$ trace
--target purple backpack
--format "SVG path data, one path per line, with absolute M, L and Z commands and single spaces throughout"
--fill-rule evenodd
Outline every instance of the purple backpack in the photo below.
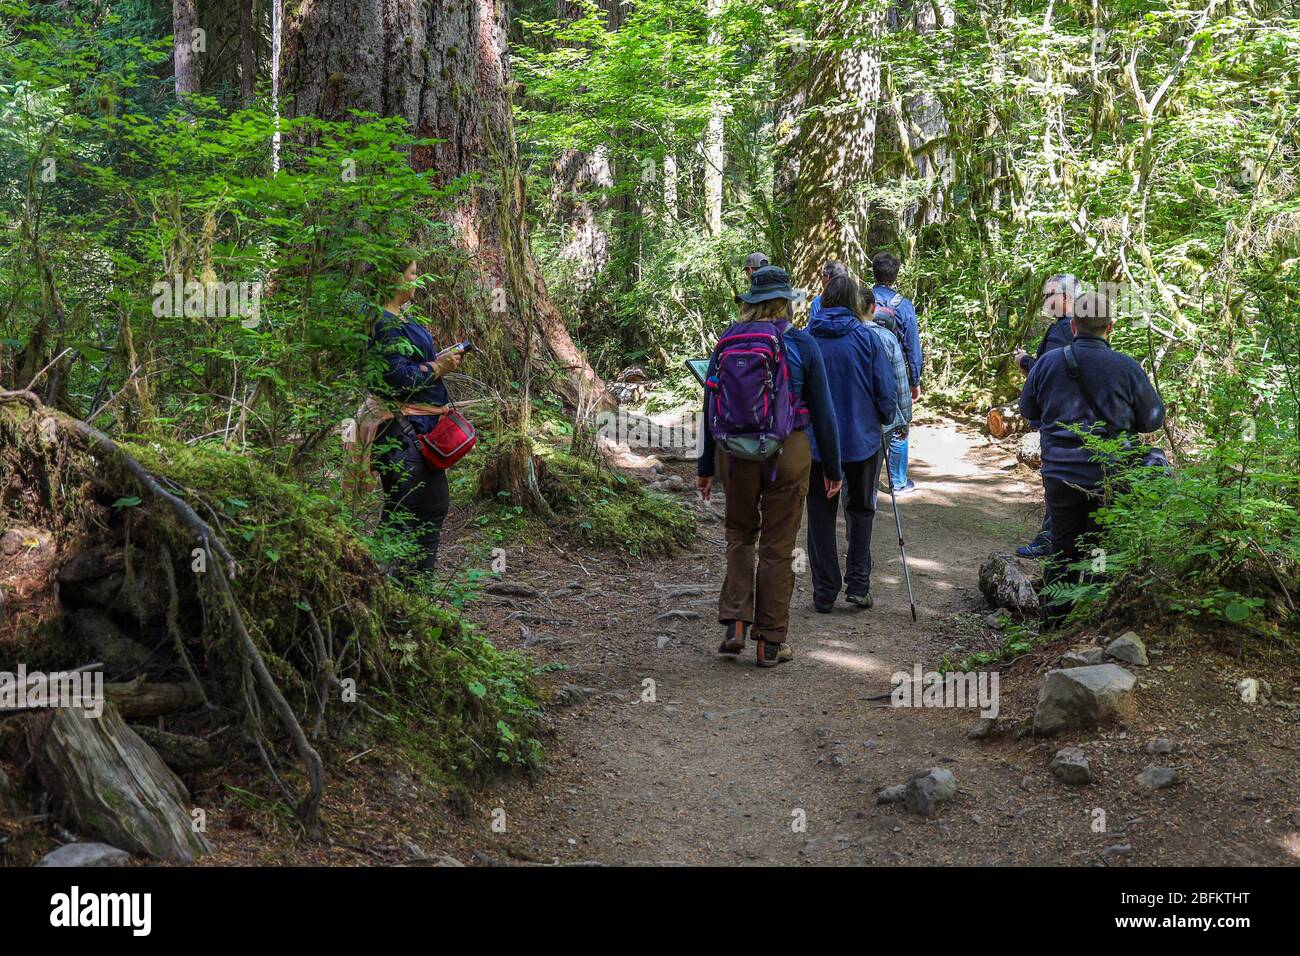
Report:
M 795 407 L 791 389 L 788 356 L 782 334 L 789 323 L 755 322 L 735 322 L 723 334 L 714 350 L 715 371 L 706 384 L 709 391 L 708 415 L 710 432 L 718 443 L 735 459 L 764 461 L 779 454 L 785 439 L 797 428 L 807 423 L 807 410 Z

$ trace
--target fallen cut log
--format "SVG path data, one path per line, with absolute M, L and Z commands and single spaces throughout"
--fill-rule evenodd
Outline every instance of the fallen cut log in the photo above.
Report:
M 196 856 L 212 852 L 205 838 L 193 828 L 187 808 L 189 792 L 149 745 L 127 726 L 110 703 L 98 719 L 88 719 L 80 710 L 64 708 L 55 710 L 39 733 L 42 739 L 34 748 L 40 779 L 71 829 L 91 835 L 124 850 L 174 862 L 192 863 Z
M 1036 471 L 1041 469 L 1041 455 L 1040 432 L 1035 431 L 1022 434 L 1017 446 L 1016 457 L 1018 462 Z
M 209 741 L 198 737 L 169 733 L 147 725 L 133 725 L 130 729 L 154 750 L 167 766 L 178 772 L 185 772 L 210 768 L 221 762 Z
M 992 607 L 1001 607 L 1028 613 L 1038 613 L 1039 603 L 1036 582 L 1013 555 L 1004 553 L 992 553 L 980 567 L 978 581 L 980 590 Z
M 105 683 L 104 695 L 117 709 L 122 716 L 132 719 L 146 718 L 169 714 L 199 706 L 204 702 L 198 690 L 192 683 L 176 683 L 148 682 L 139 679 L 126 683 Z
M 1028 429 L 1028 423 L 1014 405 L 1005 405 L 992 408 L 988 414 L 986 422 L 987 430 L 992 437 L 1000 440 L 1014 434 L 1018 434 Z

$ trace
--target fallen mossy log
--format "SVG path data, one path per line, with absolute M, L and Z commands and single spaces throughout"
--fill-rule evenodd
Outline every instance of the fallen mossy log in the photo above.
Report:
M 131 730 L 153 749 L 168 767 L 178 772 L 185 772 L 210 768 L 219 764 L 220 759 L 210 742 L 202 738 L 171 733 L 146 725 L 132 725 Z
M 248 631 L 230 583 L 237 573 L 237 564 L 219 535 L 185 500 L 170 491 L 136 459 L 105 434 L 92 426 L 47 406 L 32 390 L 0 391 L 0 404 L 22 403 L 30 408 L 33 415 L 40 418 L 42 433 L 47 437 L 70 436 L 110 474 L 121 474 L 142 499 L 157 504 L 178 523 L 181 534 L 201 555 L 215 555 L 202 579 L 228 624 L 247 671 L 288 733 L 308 776 L 308 792 L 297 801 L 296 812 L 310 832 L 316 831 L 323 784 L 323 764 L 317 751 L 312 747 L 293 710 L 268 669 L 264 657 Z M 259 708 L 251 696 L 255 692 L 246 680 L 244 689 L 248 722 L 259 750 L 264 754 Z M 54 497 L 48 475 L 43 476 L 45 496 L 51 503 Z

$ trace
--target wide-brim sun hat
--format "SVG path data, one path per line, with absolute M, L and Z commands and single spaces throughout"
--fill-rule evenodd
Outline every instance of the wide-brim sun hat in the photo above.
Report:
M 791 287 L 789 274 L 784 269 L 774 266 L 767 266 L 754 271 L 751 276 L 751 284 L 749 290 L 736 296 L 735 301 L 754 304 L 777 299 L 783 299 L 797 303 L 804 301 L 807 292 Z

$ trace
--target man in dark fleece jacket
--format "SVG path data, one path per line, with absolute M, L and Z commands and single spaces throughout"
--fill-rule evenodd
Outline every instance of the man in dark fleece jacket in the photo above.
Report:
M 1165 405 L 1138 363 L 1131 357 L 1111 350 L 1108 340 L 1113 329 L 1110 303 L 1102 296 L 1088 292 L 1078 298 L 1071 323 L 1074 336 L 1071 347 L 1048 350 L 1032 367 L 1020 399 L 1020 413 L 1032 421 L 1040 421 L 1042 472 L 1047 509 L 1052 528 L 1053 550 L 1044 567 L 1044 589 L 1060 581 L 1079 581 L 1079 575 L 1069 567 L 1082 559 L 1083 537 L 1096 533 L 1095 513 L 1099 505 L 1104 466 L 1069 426 L 1081 426 L 1099 435 L 1151 433 L 1164 425 Z M 1060 622 L 1070 607 L 1042 601 L 1044 622 L 1049 625 Z M 1072 352 L 1078 365 L 1078 378 L 1074 378 L 1068 361 Z
M 820 613 L 830 613 L 843 586 L 848 603 L 870 608 L 871 539 L 882 458 L 882 428 L 897 416 L 896 380 L 890 356 L 859 315 L 864 309 L 856 281 L 846 275 L 832 278 L 821 295 L 822 306 L 807 328 L 820 347 L 838 428 L 840 460 L 843 468 L 848 546 L 845 575 L 841 578 L 836 524 L 840 497 L 808 496 L 807 546 L 813 585 L 813 607 Z M 816 488 L 823 484 L 824 472 L 819 445 L 813 444 L 810 486 Z

